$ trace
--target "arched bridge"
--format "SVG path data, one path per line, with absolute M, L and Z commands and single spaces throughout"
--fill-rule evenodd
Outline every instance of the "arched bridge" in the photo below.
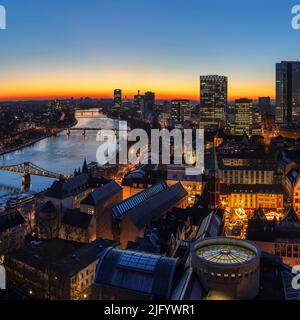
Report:
M 43 169 L 37 166 L 30 162 L 25 162 L 25 163 L 7 166 L 0 166 L 0 170 L 2 171 L 6 171 L 23 174 L 22 181 L 22 190 L 27 191 L 30 187 L 31 180 L 30 176 L 32 175 L 51 178 L 56 179 L 69 179 L 70 177 Z

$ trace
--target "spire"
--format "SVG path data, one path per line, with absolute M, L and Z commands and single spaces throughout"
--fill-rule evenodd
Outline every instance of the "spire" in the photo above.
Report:
M 88 172 L 89 172 L 86 158 L 85 158 L 82 169 L 82 173 L 88 174 Z
M 287 222 L 299 222 L 299 219 L 293 207 L 291 207 L 288 211 L 284 220 L 282 221 Z
M 210 160 L 209 169 L 210 172 L 214 171 L 218 171 L 219 167 L 218 169 L 218 162 L 216 149 L 215 145 L 214 145 L 211 150 Z

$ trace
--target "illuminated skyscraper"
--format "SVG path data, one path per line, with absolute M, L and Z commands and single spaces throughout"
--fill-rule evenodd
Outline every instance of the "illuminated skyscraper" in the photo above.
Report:
M 171 105 L 172 103 L 171 112 L 171 118 L 174 122 L 178 124 L 178 123 L 182 124 L 186 121 L 191 121 L 191 111 L 192 107 L 190 101 L 191 100 L 172 100 Z
M 144 110 L 144 95 L 142 95 L 141 96 L 140 91 L 138 91 L 138 94 L 134 96 L 134 106 L 139 109 L 142 110 Z
M 243 99 L 236 100 L 235 106 L 236 112 L 235 116 L 234 133 L 235 135 L 239 135 L 241 136 L 245 134 L 250 135 L 252 134 L 253 116 L 253 101 L 248 99 L 243 98 Z
M 252 123 L 252 135 L 262 135 L 262 113 L 260 109 L 258 108 L 253 108 L 253 112 L 252 114 L 253 118 Z
M 205 76 L 200 76 L 200 118 L 201 126 L 205 127 L 209 125 L 218 125 L 225 121 L 225 111 L 227 106 L 228 92 L 228 78 L 223 76 L 215 75 L 209 75 Z
M 114 92 L 114 107 L 120 109 L 122 106 L 122 90 L 120 89 L 115 89 Z
M 291 124 L 300 123 L 300 62 L 292 61 L 284 61 L 276 64 L 276 113 L 275 111 L 276 119 L 276 123 L 280 125 L 287 125 Z

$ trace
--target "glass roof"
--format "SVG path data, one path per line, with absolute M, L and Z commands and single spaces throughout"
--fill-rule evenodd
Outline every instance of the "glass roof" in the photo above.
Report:
M 119 262 L 117 266 L 130 269 L 140 270 L 141 271 L 154 272 L 158 262 L 160 258 L 160 256 L 142 254 L 142 253 L 125 252 L 121 257 Z
M 116 217 L 120 217 L 129 211 L 143 202 L 161 192 L 167 188 L 167 186 L 163 183 L 159 183 L 146 190 L 134 196 L 129 198 L 114 206 L 112 210 L 115 216 Z
M 257 255 L 253 251 L 239 246 L 233 245 L 212 245 L 214 246 L 209 246 L 201 248 L 197 250 L 197 254 L 202 258 L 208 261 L 220 264 L 231 264 L 244 263 L 253 259 Z

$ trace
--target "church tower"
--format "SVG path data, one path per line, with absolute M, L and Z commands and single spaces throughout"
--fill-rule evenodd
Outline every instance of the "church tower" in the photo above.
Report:
M 85 158 L 82 169 L 82 173 L 85 174 L 89 174 L 89 171 L 86 158 Z
M 211 155 L 209 167 L 208 182 L 209 205 L 208 207 L 211 209 L 215 209 L 219 207 L 220 203 L 220 182 L 218 165 L 216 148 L 215 144 L 211 150 Z

